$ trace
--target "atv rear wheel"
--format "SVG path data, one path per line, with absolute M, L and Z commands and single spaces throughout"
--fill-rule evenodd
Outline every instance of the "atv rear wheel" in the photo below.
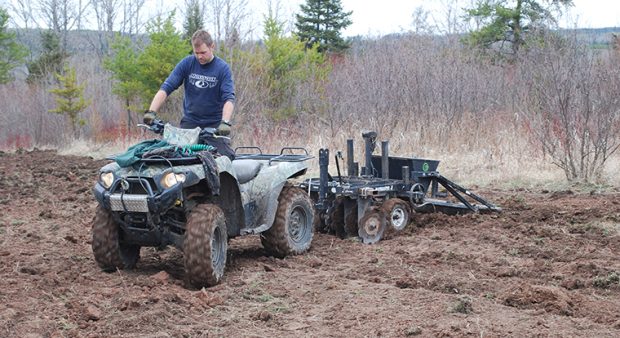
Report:
M 315 217 L 313 205 L 306 192 L 298 188 L 290 186 L 285 186 L 280 194 L 274 223 L 270 229 L 261 234 L 261 241 L 264 247 L 268 252 L 276 257 L 282 258 L 288 255 L 294 255 L 306 252 L 310 248 L 314 231 L 313 218 Z
M 101 269 L 107 272 L 112 272 L 118 269 L 130 269 L 134 267 L 139 259 L 140 250 L 140 246 L 127 244 L 122 242 L 119 235 L 120 230 L 109 211 L 100 205 L 98 205 L 93 222 L 92 231 L 92 248 L 95 259 Z
M 200 204 L 193 208 L 188 218 L 186 225 L 186 233 L 184 243 L 184 260 L 186 280 L 191 285 L 197 288 L 212 286 L 218 284 L 221 280 L 223 276 L 225 268 L 228 242 L 227 237 L 226 220 L 223 212 L 220 207 L 212 204 Z

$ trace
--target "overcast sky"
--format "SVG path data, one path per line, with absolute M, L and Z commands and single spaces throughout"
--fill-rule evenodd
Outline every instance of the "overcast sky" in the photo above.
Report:
M 343 7 L 346 11 L 353 11 L 352 18 L 353 24 L 345 31 L 345 35 L 381 35 L 410 29 L 412 22 L 412 14 L 416 8 L 420 6 L 429 11 L 431 16 L 436 20 L 440 21 L 446 17 L 447 6 L 445 5 L 454 2 L 447 0 L 385 0 L 375 1 L 341 0 Z M 620 26 L 620 0 L 574 0 L 574 6 L 559 24 L 564 27 L 573 27 L 576 19 L 579 26 L 591 28 Z M 464 7 L 468 6 L 472 1 L 465 0 L 458 3 Z M 304 1 L 293 0 L 300 3 Z
M 353 11 L 352 18 L 353 23 L 344 32 L 344 36 L 367 35 L 375 36 L 410 30 L 412 26 L 412 15 L 416 8 L 421 6 L 428 11 L 431 17 L 429 19 L 441 22 L 447 17 L 447 9 L 455 0 L 381 0 L 377 1 L 341 0 L 344 11 Z M 576 21 L 579 27 L 589 28 L 608 27 L 620 27 L 620 0 L 573 0 L 575 5 L 560 21 L 561 27 L 574 27 Z M 286 10 L 293 12 L 299 12 L 299 5 L 306 2 L 302 0 L 281 0 L 281 6 Z M 473 0 L 458 0 L 459 7 L 470 7 Z M 251 4 L 262 0 L 249 0 Z
M 343 32 L 345 36 L 376 36 L 412 30 L 412 15 L 416 9 L 420 7 L 429 12 L 429 20 L 431 24 L 441 25 L 446 23 L 448 9 L 471 7 L 477 0 L 381 0 L 377 1 L 363 0 L 341 0 L 344 11 L 353 11 L 351 18 L 353 23 Z M 603 27 L 620 27 L 620 0 L 573 0 L 575 5 L 560 20 L 560 27 L 598 28 Z M 247 26 L 254 29 L 252 35 L 258 36 L 262 35 L 262 23 L 270 1 L 274 4 L 280 2 L 280 20 L 287 21 L 291 26 L 294 21 L 294 13 L 300 13 L 300 5 L 306 0 L 247 0 L 247 4 L 251 8 L 252 16 Z M 181 30 L 185 0 L 145 0 L 145 9 L 151 14 L 146 14 L 145 19 L 160 14 L 166 13 L 177 7 L 177 26 Z M 0 0 L 0 5 L 7 7 L 17 0 Z

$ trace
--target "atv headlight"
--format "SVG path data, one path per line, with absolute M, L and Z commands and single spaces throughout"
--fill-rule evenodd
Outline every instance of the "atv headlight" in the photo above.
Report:
M 162 186 L 166 189 L 170 188 L 175 185 L 179 183 L 183 183 L 186 179 L 186 178 L 185 174 L 179 174 L 171 172 L 169 172 L 164 175 L 160 181 Z
M 114 181 L 114 174 L 111 172 L 103 172 L 102 174 L 101 172 L 99 179 L 100 179 L 100 183 L 105 187 L 103 188 L 109 189 L 112 185 Z

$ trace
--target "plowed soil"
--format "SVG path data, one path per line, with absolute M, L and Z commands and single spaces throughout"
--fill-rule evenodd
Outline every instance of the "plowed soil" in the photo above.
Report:
M 451 216 L 440 214 L 416 214 L 406 229 L 370 246 L 353 239 L 343 240 L 328 234 L 316 234 L 309 253 L 280 260 L 266 255 L 257 236 L 240 237 L 230 242 L 227 267 L 222 284 L 204 290 L 185 289 L 182 254 L 172 247 L 161 251 L 144 247 L 136 270 L 105 273 L 96 266 L 91 249 L 91 223 L 96 204 L 91 192 L 98 168 L 107 162 L 86 157 L 62 156 L 53 151 L 0 153 L 0 337 L 248 337 L 296 336 L 329 337 L 419 336 L 460 337 L 619 337 L 620 329 L 620 194 L 614 191 L 585 193 L 568 191 L 502 191 L 490 189 L 475 191 L 505 209 L 501 214 Z

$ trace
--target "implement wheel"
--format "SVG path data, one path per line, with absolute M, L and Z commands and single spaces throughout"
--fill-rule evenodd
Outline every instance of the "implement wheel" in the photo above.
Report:
M 227 250 L 227 237 L 226 220 L 223 212 L 220 207 L 212 204 L 199 204 L 191 212 L 188 218 L 185 238 L 184 243 L 184 260 L 186 279 L 189 284 L 197 288 L 212 286 L 218 284 L 221 280 L 225 270 Z
M 389 225 L 392 230 L 398 231 L 402 231 L 408 224 L 410 220 L 410 214 L 408 204 L 404 201 L 398 198 L 392 198 L 382 203 L 381 209 L 386 216 Z
M 116 271 L 116 269 L 129 269 L 134 268 L 140 256 L 140 246 L 123 243 L 120 237 L 120 230 L 109 211 L 98 204 L 93 222 L 92 231 L 92 248 L 96 262 L 103 271 L 110 272 Z

